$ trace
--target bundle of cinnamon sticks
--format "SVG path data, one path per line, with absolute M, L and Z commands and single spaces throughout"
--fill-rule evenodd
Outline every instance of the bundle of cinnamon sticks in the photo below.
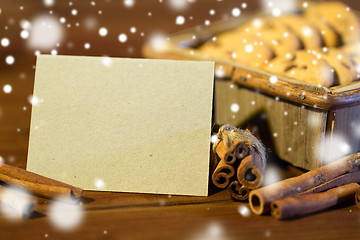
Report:
M 332 163 L 310 171 L 297 177 L 291 178 L 260 188 L 263 179 L 263 175 L 266 162 L 265 153 L 265 149 L 261 143 L 248 131 L 235 128 L 228 125 L 223 125 L 217 134 L 218 140 L 214 145 L 213 150 L 220 159 L 215 170 L 212 175 L 212 180 L 215 186 L 222 188 L 228 188 L 230 194 L 233 199 L 240 200 L 244 200 L 249 199 L 250 207 L 253 213 L 260 215 L 267 213 L 271 213 L 276 219 L 285 219 L 308 214 L 325 209 L 338 204 L 344 201 L 355 198 L 356 204 L 360 210 L 360 165 L 360 153 L 353 154 Z
M 217 135 L 218 139 L 217 143 L 213 147 L 214 152 L 216 153 L 220 160 L 215 170 L 212 175 L 212 180 L 215 186 L 219 188 L 228 188 L 231 198 L 238 200 L 244 200 L 248 199 L 250 191 L 257 188 L 261 185 L 263 178 L 263 172 L 266 164 L 265 149 L 261 142 L 248 131 L 235 128 L 229 125 L 224 125 L 219 130 Z
M 12 209 L 19 216 L 23 218 L 30 218 L 34 210 L 35 201 L 33 195 L 46 198 L 55 199 L 63 199 L 76 200 L 80 198 L 83 190 L 80 188 L 69 185 L 43 176 L 12 166 L 4 164 L 0 164 L 0 204 Z
M 297 177 L 287 179 L 255 190 L 250 193 L 249 198 L 250 207 L 253 212 L 258 215 L 264 214 L 270 212 L 276 219 L 285 219 L 308 214 L 328 208 L 346 200 L 351 199 L 356 195 L 357 206 L 360 206 L 360 187 L 358 183 L 360 182 L 360 153 L 356 153 L 334 162 L 316 169 L 312 170 Z

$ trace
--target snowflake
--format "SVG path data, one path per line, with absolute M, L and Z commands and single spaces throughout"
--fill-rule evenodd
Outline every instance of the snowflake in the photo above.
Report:
M 133 0 L 124 0 L 123 2 L 125 7 L 130 8 L 134 6 L 135 5 L 135 1 Z
M 237 104 L 236 103 L 232 104 L 230 108 L 232 112 L 238 112 L 240 108 L 241 107 Z
M 279 17 L 280 16 L 282 12 L 281 9 L 277 8 L 274 8 L 272 12 L 273 16 L 275 17 Z
M 99 35 L 103 37 L 107 35 L 108 31 L 107 28 L 103 27 L 102 26 L 99 30 Z
M 127 40 L 127 35 L 123 33 L 122 33 L 118 36 L 118 40 L 122 43 L 126 42 Z
M 277 83 L 278 79 L 277 76 L 270 76 L 269 80 L 271 84 L 272 83 L 273 84 Z
M 32 22 L 31 32 L 30 33 L 28 43 L 31 48 L 34 49 L 48 50 L 54 47 L 56 43 L 60 42 L 63 37 L 63 26 L 59 23 L 58 19 L 53 16 L 45 15 L 40 15 L 35 18 Z
M 211 141 L 212 143 L 216 143 L 218 140 L 218 139 L 217 135 L 212 135 L 211 137 Z
M 10 40 L 7 38 L 2 38 L 1 41 L 1 45 L 4 47 L 8 47 L 10 43 Z
M 27 39 L 29 36 L 29 32 L 26 30 L 22 30 L 20 33 L 20 37 L 24 39 Z
M 181 25 L 185 23 L 185 18 L 182 16 L 177 16 L 176 20 L 176 24 L 179 25 Z
M 53 0 L 43 0 L 44 5 L 48 7 L 50 7 L 54 5 L 55 1 Z
M 238 8 L 233 8 L 232 10 L 232 14 L 235 18 L 236 17 L 240 16 L 241 12 L 242 11 Z
M 12 65 L 15 61 L 15 58 L 13 56 L 9 55 L 10 56 L 7 56 L 5 60 L 8 65 Z
M 250 210 L 247 206 L 243 205 L 240 205 L 238 208 L 238 210 L 239 214 L 240 214 L 244 217 L 249 217 L 251 215 L 251 211 Z
M 101 179 L 97 178 L 94 180 L 94 184 L 97 189 L 105 189 L 106 185 L 104 181 Z
M 70 202 L 69 200 L 63 199 L 65 200 L 54 201 L 50 207 L 49 217 L 54 226 L 61 230 L 71 230 L 73 229 L 80 224 L 81 221 L 83 216 L 82 207 L 76 202 Z

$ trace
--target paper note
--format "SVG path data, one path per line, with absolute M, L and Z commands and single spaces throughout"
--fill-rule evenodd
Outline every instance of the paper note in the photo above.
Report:
M 37 57 L 27 165 L 28 170 L 87 190 L 91 190 L 189 195 L 204 196 L 208 195 L 208 182 L 214 67 L 214 62 L 135 59 L 99 57 L 61 56 L 41 55 Z

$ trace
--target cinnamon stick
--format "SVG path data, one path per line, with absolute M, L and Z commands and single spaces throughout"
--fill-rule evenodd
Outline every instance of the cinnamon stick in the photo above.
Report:
M 216 152 L 220 159 L 221 159 L 212 176 L 212 180 L 215 186 L 221 188 L 225 188 L 230 184 L 230 179 L 235 173 L 234 165 L 236 166 L 241 161 L 243 157 L 248 155 L 250 151 L 249 147 L 245 144 L 241 142 L 236 141 L 233 148 L 227 148 L 222 140 L 217 145 Z
M 242 161 L 242 159 L 243 159 L 250 154 L 250 148 L 247 143 L 234 141 L 236 142 L 234 142 L 235 147 L 231 150 L 231 152 L 235 158 L 231 160 L 230 161 L 229 156 L 225 156 L 225 159 L 227 163 L 231 165 L 236 163 L 237 162 Z M 229 154 L 230 152 L 226 153 Z
M 229 164 L 233 164 L 234 158 L 242 159 L 246 157 L 249 153 L 249 147 L 251 147 L 259 154 L 261 159 L 263 162 L 263 167 L 265 167 L 266 161 L 266 150 L 263 144 L 248 130 L 244 130 L 237 128 L 233 127 L 228 124 L 221 126 L 217 134 L 218 140 L 213 146 L 213 149 L 221 159 L 225 159 Z M 225 154 L 229 152 L 230 150 L 229 156 L 235 156 L 231 159 L 226 159 Z
M 221 159 L 221 160 L 215 170 L 212 175 L 212 181 L 216 187 L 220 188 L 224 188 L 227 187 L 230 181 L 230 178 L 234 175 L 235 171 L 233 167 L 227 164 L 226 163 L 224 159 Z
M 346 185 L 330 189 L 324 192 L 308 194 L 276 200 L 271 203 L 271 215 L 277 219 L 286 219 L 291 218 L 297 216 L 305 215 L 319 211 L 336 205 L 346 200 L 353 199 L 355 194 L 360 188 L 359 184 L 355 183 L 351 183 Z
M 80 199 L 83 189 L 76 187 L 54 180 L 19 168 L 4 164 L 0 164 L 0 180 L 6 184 L 24 189 L 28 191 L 41 196 L 53 198 L 64 197 L 69 197 L 73 199 Z
M 262 183 L 263 177 L 263 172 L 260 170 L 263 169 L 261 160 L 257 153 L 254 151 L 252 151 L 252 154 L 244 158 L 241 162 L 238 168 L 237 173 L 237 178 L 240 183 L 241 184 L 245 187 L 249 189 L 255 189 L 259 187 Z
M 270 202 L 287 197 L 290 197 L 321 185 L 345 174 L 357 171 L 359 171 L 360 161 L 360 153 L 356 153 L 348 156 L 342 159 L 316 169 L 312 170 L 297 177 L 286 179 L 282 181 L 250 192 L 249 199 L 250 207 L 253 212 L 258 215 L 264 214 L 270 210 Z M 344 185 L 341 181 L 337 185 Z
M 35 201 L 30 197 L 32 196 L 27 195 L 24 193 L 19 189 L 14 189 L 9 187 L 5 187 L 1 185 L 0 186 L 0 206 L 3 213 L 4 211 L 5 215 L 7 215 L 12 217 L 16 217 L 24 219 L 26 219 L 30 218 L 30 217 L 34 211 Z
M 216 153 L 220 159 L 224 159 L 225 155 L 229 152 L 230 149 L 226 147 L 223 141 L 220 141 L 216 146 L 216 148 L 214 149 Z
M 225 188 L 228 183 L 227 179 L 225 182 L 221 179 L 225 177 L 228 179 L 233 176 L 234 167 L 238 167 L 237 174 L 238 181 L 243 185 L 250 189 L 254 189 L 260 186 L 262 182 L 263 177 L 261 169 L 263 169 L 263 165 L 262 160 L 259 155 L 253 148 L 246 143 L 240 142 L 234 142 L 235 146 L 231 149 L 226 147 L 222 140 L 216 147 L 216 153 L 221 159 L 217 167 L 214 172 L 213 177 L 213 181 L 215 185 L 221 188 Z
M 335 178 L 316 187 L 310 189 L 300 194 L 305 194 L 316 193 L 324 191 L 331 188 L 341 186 L 347 184 L 360 182 L 360 171 L 358 170 L 345 174 Z
M 247 199 L 250 189 L 254 189 L 260 186 L 263 178 L 262 174 L 266 163 L 265 148 L 260 141 L 247 130 L 242 130 L 228 125 L 224 125 L 219 130 L 217 135 L 218 141 L 213 146 L 213 150 L 221 160 L 220 161 L 212 176 L 212 180 L 215 186 L 221 188 L 225 188 L 230 184 L 229 188 L 230 194 L 234 199 L 242 200 Z M 235 170 L 237 173 L 235 182 L 233 177 Z
M 221 142 L 219 142 L 216 148 L 216 152 L 220 159 L 224 159 L 225 162 L 230 165 L 234 165 L 235 163 L 240 161 L 248 155 L 249 155 L 250 151 L 249 147 L 246 143 L 242 142 L 236 141 L 233 142 L 233 147 L 231 148 L 226 147 L 226 146 L 222 140 Z
M 228 191 L 229 189 L 230 196 L 235 199 L 238 200 L 242 201 L 248 199 L 249 194 L 250 190 L 244 186 L 243 186 L 237 181 L 233 181 L 229 186 Z
M 358 208 L 360 209 L 360 190 L 358 190 L 355 195 L 355 201 Z

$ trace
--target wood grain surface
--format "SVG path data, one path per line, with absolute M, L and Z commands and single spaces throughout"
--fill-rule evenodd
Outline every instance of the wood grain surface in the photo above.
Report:
M 66 18 L 64 38 L 56 49 L 59 54 L 125 57 L 141 57 L 141 46 L 155 33 L 170 34 L 198 25 L 204 25 L 205 19 L 213 22 L 227 18 L 232 18 L 231 12 L 234 7 L 240 8 L 243 13 L 254 11 L 260 9 L 261 1 L 246 1 L 247 9 L 241 8 L 242 1 L 197 0 L 190 4 L 188 8 L 181 11 L 170 10 L 169 1 L 149 0 L 137 0 L 132 8 L 125 8 L 122 1 L 108 0 L 94 1 L 95 7 L 88 1 L 83 0 L 73 1 L 56 1 L 52 7 L 46 7 L 41 1 L 0 0 L 0 39 L 7 37 L 11 44 L 7 47 L 0 46 L 0 155 L 5 163 L 25 169 L 28 142 L 31 106 L 28 99 L 32 92 L 33 86 L 35 57 L 34 53 L 35 49 L 27 46 L 27 41 L 19 37 L 21 29 L 19 23 L 23 18 L 30 21 L 40 14 L 49 14 L 50 10 L 58 20 L 61 16 Z M 227 191 L 221 191 L 206 197 L 191 197 L 160 195 L 99 192 L 85 191 L 82 200 L 83 217 L 78 227 L 68 231 L 60 230 L 53 225 L 49 216 L 50 207 L 53 201 L 41 199 L 36 207 L 37 214 L 32 219 L 15 221 L 10 220 L 0 212 L 0 239 L 187 239 L 191 240 L 210 239 L 322 239 L 360 239 L 360 210 L 351 203 L 345 203 L 337 207 L 312 215 L 289 221 L 278 221 L 269 216 L 256 216 L 247 212 L 249 203 L 232 201 Z M 301 173 L 300 171 L 280 163 L 276 166 L 285 177 Z M 175 18 L 180 15 L 187 19 L 184 25 L 175 25 Z M 106 27 L 109 34 L 105 37 L 99 36 L 98 31 L 100 27 Z M 124 43 L 119 42 L 118 37 L 119 33 L 126 33 L 129 39 Z M 14 55 L 15 63 L 11 65 L 4 63 L 7 55 Z M 91 30 L 85 30 L 86 18 L 96 26 Z M 11 93 L 7 94 L 2 89 L 7 83 L 13 87 Z M 360 10 L 358 1 L 347 1 L 351 7 Z M 136 33 L 132 34 L 129 29 L 133 26 L 137 28 Z M 72 9 L 79 10 L 76 16 L 71 14 Z M 216 15 L 209 15 L 210 9 L 215 9 Z M 84 43 L 90 43 L 90 49 L 84 49 Z M 48 54 L 51 49 L 41 51 Z M 68 29 L 67 24 L 72 24 Z

